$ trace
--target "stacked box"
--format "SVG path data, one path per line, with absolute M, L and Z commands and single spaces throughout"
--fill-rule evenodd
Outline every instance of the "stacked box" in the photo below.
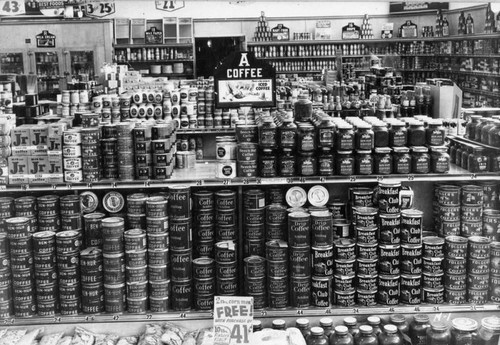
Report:
M 101 176 L 101 168 L 102 162 L 100 154 L 100 147 L 99 143 L 101 138 L 101 131 L 99 127 L 99 115 L 94 113 L 83 113 L 82 118 L 81 138 L 82 148 L 82 177 L 84 182 L 98 182 Z
M 171 121 L 166 123 L 155 124 L 152 129 L 152 142 L 151 142 L 153 178 L 156 180 L 166 179 L 171 177 L 173 171 L 174 163 L 175 144 L 176 140 L 175 129 L 174 123 Z
M 105 124 L 101 127 L 102 133 L 100 141 L 100 145 L 102 160 L 102 177 L 105 179 L 115 180 L 118 179 L 118 171 L 119 169 L 118 156 L 117 127 L 113 124 Z
M 64 182 L 63 167 L 63 153 L 62 151 L 63 147 L 62 143 L 63 137 L 63 132 L 67 130 L 68 126 L 66 122 L 56 122 L 58 123 L 48 124 L 48 136 L 47 140 L 48 144 L 48 150 L 47 152 L 49 165 L 48 178 L 48 182 L 55 184 Z
M 82 160 L 82 149 L 81 134 L 80 129 L 73 128 L 63 131 L 63 156 L 64 178 L 64 182 L 71 183 L 83 182 Z
M 147 123 L 138 123 L 132 132 L 134 149 L 134 155 L 135 177 L 136 180 L 147 180 L 153 178 L 152 159 L 151 152 L 152 125 Z
M 103 312 L 105 310 L 104 301 L 104 287 L 103 264 L 102 250 L 94 247 L 88 247 L 80 252 L 80 273 L 81 287 L 82 309 L 82 313 L 95 314 Z

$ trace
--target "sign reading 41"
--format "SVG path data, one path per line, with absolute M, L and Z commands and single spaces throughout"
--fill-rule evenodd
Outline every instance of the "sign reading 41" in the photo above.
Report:
M 115 1 L 113 0 L 103 1 L 95 0 L 90 0 L 85 2 L 82 6 L 84 13 L 89 17 L 102 18 L 115 13 Z
M 156 9 L 159 10 L 171 12 L 181 9 L 185 7 L 185 1 L 169 0 L 156 0 L 155 3 Z
M 25 14 L 26 13 L 25 6 L 25 1 L 23 0 L 0 0 L 0 16 L 9 16 Z

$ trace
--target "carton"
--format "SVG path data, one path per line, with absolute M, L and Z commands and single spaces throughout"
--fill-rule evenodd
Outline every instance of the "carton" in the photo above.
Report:
M 30 129 L 30 145 L 37 146 L 47 146 L 48 129 L 48 125 L 35 125 L 37 126 L 32 126 Z
M 43 175 L 30 175 L 32 174 L 28 175 L 28 179 L 30 184 L 48 184 L 50 175 L 45 174 Z
M 23 125 L 18 127 L 12 128 L 11 133 L 12 143 L 12 147 L 24 146 L 28 146 L 30 144 L 31 140 L 30 134 L 31 132 L 30 127 L 26 125 Z
M 62 179 L 63 169 L 63 160 L 62 156 L 50 155 L 48 157 L 48 169 L 47 173 L 51 175 L 56 175 L 60 174 Z
M 49 161 L 48 156 L 32 156 L 28 158 L 28 168 L 29 174 L 33 175 L 37 175 L 48 174 L 49 166 Z
M 55 136 L 53 137 L 49 136 L 47 141 L 48 141 L 47 145 L 48 147 L 48 151 L 62 151 L 62 135 L 58 135 L 60 136 Z
M 25 174 L 21 175 L 9 175 L 9 184 L 13 185 L 28 184 L 29 182 L 29 176 L 28 174 Z
M 31 151 L 29 146 L 15 146 L 17 147 L 11 146 L 12 156 L 24 156 L 26 157 L 31 155 Z
M 26 175 L 29 173 L 28 170 L 28 157 L 24 156 L 12 156 L 8 158 L 9 176 L 16 175 Z
M 432 79 L 427 79 L 427 83 L 430 87 L 431 94 L 433 101 L 433 118 L 452 119 L 459 119 L 462 102 L 462 91 L 451 79 L 434 78 Z

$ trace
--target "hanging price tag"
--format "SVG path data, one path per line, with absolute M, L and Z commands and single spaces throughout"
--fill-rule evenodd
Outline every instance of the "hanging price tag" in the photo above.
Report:
M 26 13 L 24 0 L 0 0 L 0 16 L 8 16 L 21 15 Z
M 214 345 L 250 344 L 250 335 L 252 332 L 253 310 L 253 297 L 227 296 L 216 296 L 214 304 Z
M 84 13 L 89 17 L 102 18 L 115 13 L 115 4 L 114 0 L 109 0 L 107 1 L 86 1 L 82 6 Z

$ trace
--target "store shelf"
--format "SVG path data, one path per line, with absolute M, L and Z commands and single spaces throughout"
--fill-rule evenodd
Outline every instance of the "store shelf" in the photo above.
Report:
M 406 73 L 413 72 L 437 72 L 440 70 L 436 69 L 426 69 L 415 68 L 411 69 L 397 69 L 397 71 L 406 72 Z
M 114 45 L 114 49 L 138 48 L 192 48 L 194 44 L 190 43 L 166 43 L 162 44 L 116 44 Z
M 403 57 L 445 57 L 452 58 L 450 57 L 456 58 L 463 57 L 472 58 L 476 57 L 477 58 L 500 58 L 500 54 L 458 54 L 460 53 L 454 54 L 433 54 L 419 53 L 415 53 L 413 54 L 391 54 L 393 55 Z M 383 55 L 378 54 L 376 55 L 381 56 L 385 56 L 382 54 Z M 384 54 L 387 55 L 392 55 L 390 54 Z
M 310 74 L 316 73 L 320 73 L 323 71 L 319 70 L 306 70 L 288 71 L 281 71 L 277 70 L 276 73 L 279 74 L 303 74 L 312 73 Z
M 496 151 L 500 151 L 500 148 L 498 147 L 491 146 L 486 144 L 474 141 L 463 137 L 455 136 L 448 136 L 448 138 L 456 141 L 464 143 L 469 144 L 477 145 L 483 147 L 487 149 Z
M 478 94 L 488 97 L 500 97 L 500 93 L 499 92 L 487 91 L 475 89 L 469 88 L 464 88 L 466 87 L 462 88 L 462 91 L 471 93 Z
M 178 135 L 197 134 L 235 134 L 235 129 L 233 128 L 195 128 L 191 129 L 179 129 L 177 132 Z
M 255 310 L 254 317 L 259 318 L 306 317 L 317 317 L 354 315 L 379 315 L 402 314 L 418 314 L 453 313 L 500 312 L 500 304 L 471 305 L 427 304 L 420 304 L 413 306 L 402 305 L 390 306 L 360 307 L 356 306 L 346 308 L 334 306 L 330 308 L 317 308 L 297 309 L 291 308 L 276 310 L 271 309 L 259 310 Z M 188 311 L 184 312 L 149 313 L 139 314 L 84 314 L 72 316 L 62 316 L 19 318 L 9 318 L 3 319 L 3 326 L 18 326 L 58 324 L 77 324 L 104 323 L 137 322 L 177 321 L 187 320 L 208 320 L 213 318 L 213 311 Z
M 291 60 L 318 59 L 334 59 L 340 56 L 330 55 L 328 56 L 302 56 L 282 57 L 257 57 L 257 59 L 264 60 Z
M 77 183 L 37 185 L 33 184 L 13 185 L 0 185 L 0 192 L 55 191 L 82 191 L 91 189 L 98 190 L 152 189 L 167 187 L 171 185 L 185 185 L 194 187 L 201 186 L 212 187 L 258 185 L 266 186 L 273 185 L 304 184 L 341 184 L 364 183 L 375 183 L 382 181 L 418 182 L 457 181 L 483 181 L 498 177 L 498 173 L 484 173 L 478 174 L 469 172 L 453 165 L 448 174 L 434 174 L 374 175 L 330 176 L 296 177 L 278 177 L 274 178 L 254 177 L 238 177 L 231 179 L 224 179 L 216 178 L 217 162 L 196 163 L 195 169 L 175 169 L 171 178 L 166 180 L 138 180 L 130 181 L 104 180 L 92 183 Z
M 192 73 L 177 73 L 159 74 L 154 74 L 146 73 L 148 74 L 143 74 L 144 76 L 157 77 L 181 77 L 194 76 L 194 74 Z
M 480 76 L 496 78 L 500 78 L 500 74 L 490 72 L 474 71 L 467 71 L 447 70 L 441 70 L 438 72 L 442 73 L 446 73 L 457 74 L 475 76 Z
M 122 61 L 116 62 L 119 64 L 146 64 L 165 63 L 185 62 L 192 62 L 195 60 L 191 59 L 168 59 L 164 60 L 144 60 L 126 61 Z

